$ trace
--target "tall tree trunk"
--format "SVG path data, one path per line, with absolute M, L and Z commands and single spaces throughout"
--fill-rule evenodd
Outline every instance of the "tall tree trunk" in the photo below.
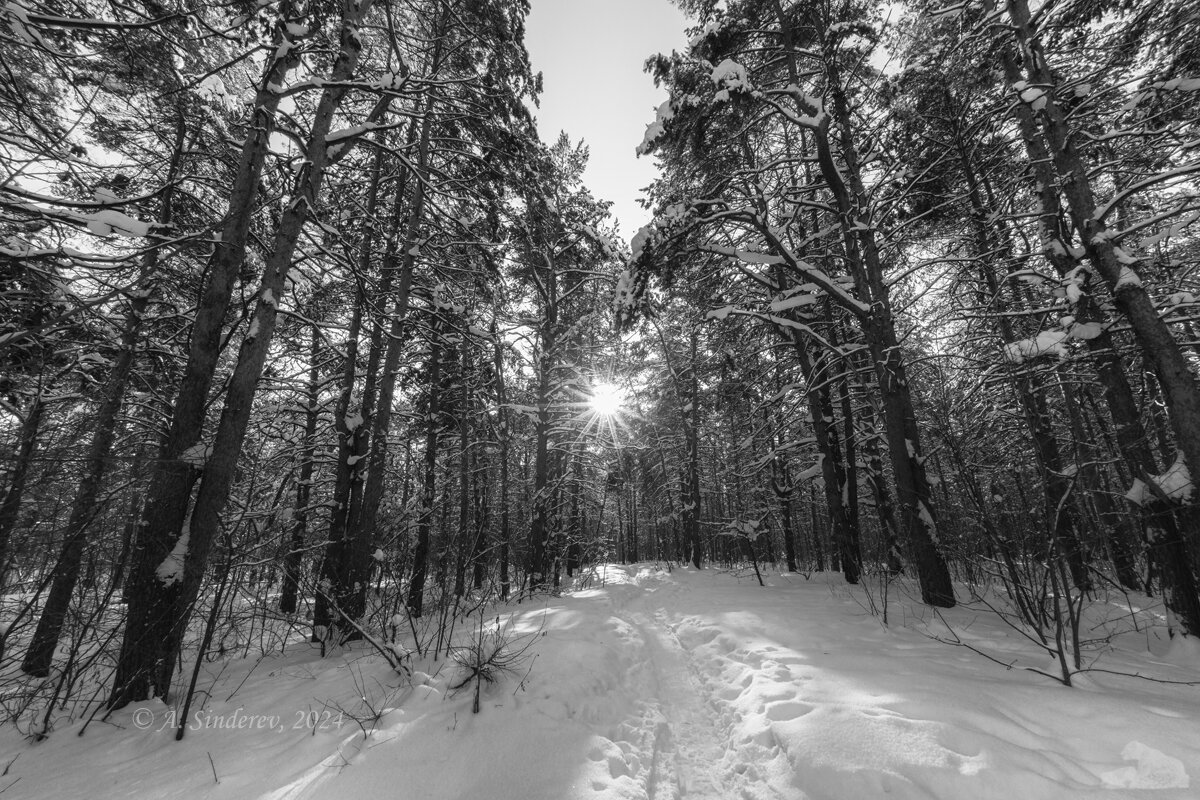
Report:
M 544 268 L 532 267 L 542 306 L 536 353 L 536 404 L 533 501 L 529 538 L 529 555 L 528 570 L 530 587 L 535 590 L 544 586 L 550 570 L 551 529 L 551 511 L 555 486 L 551 447 L 551 434 L 558 416 L 553 407 L 560 359 L 559 324 L 559 274 L 552 247 L 539 243 L 545 248 L 534 255 L 544 261 Z
M 509 497 L 510 485 L 509 467 L 511 432 L 503 358 L 503 344 L 497 333 L 496 325 L 493 320 L 490 333 L 494 351 L 494 364 L 496 379 L 499 425 L 499 492 L 500 514 L 499 569 L 500 595 L 502 600 L 507 599 L 510 592 L 509 561 L 509 551 L 511 539 L 511 527 Z
M 151 284 L 158 266 L 160 250 L 156 248 L 148 251 L 143 257 L 136 289 L 131 294 L 119 352 L 108 375 L 94 419 L 94 430 L 86 461 L 86 468 L 73 501 L 49 594 L 22 666 L 26 673 L 37 676 L 47 676 L 78 578 L 89 526 L 97 512 L 97 501 L 111 450 L 120 410 L 134 362 L 142 328 L 142 320 L 152 292 Z M 175 181 L 184 149 L 186 133 L 185 120 L 181 109 L 177 122 L 174 150 L 165 180 L 158 220 L 165 227 L 172 222 Z
M 849 365 L 844 358 L 841 365 L 841 374 L 837 379 L 842 417 L 842 430 L 844 477 L 841 501 L 844 506 L 847 519 L 847 529 L 843 547 L 843 571 L 848 583 L 857 584 L 862 568 L 862 560 L 858 504 L 859 488 L 857 470 L 858 457 L 853 408 L 850 395 Z M 837 334 L 841 323 L 830 318 L 830 343 L 837 349 L 841 337 Z M 836 430 L 831 427 L 830 436 L 836 435 Z
M 536 405 L 533 502 L 529 540 L 530 553 L 528 570 L 531 588 L 535 589 L 544 585 L 548 573 L 551 498 L 551 469 L 550 436 L 552 424 L 552 389 L 553 355 L 556 347 L 555 332 L 558 320 L 549 313 L 543 323 L 539 346 Z
M 136 700 L 166 695 L 193 604 L 199 591 L 221 512 L 229 496 L 258 381 L 264 365 L 292 256 L 310 209 L 315 207 L 330 155 L 325 139 L 362 50 L 356 24 L 368 13 L 373 0 L 364 0 L 360 6 L 344 0 L 340 50 L 332 71 L 331 86 L 323 91 L 312 125 L 303 166 L 295 181 L 293 197 L 281 218 L 264 271 L 257 302 L 235 366 L 192 513 L 186 514 L 193 475 L 192 464 L 178 460 L 188 446 L 198 442 L 208 388 L 215 370 L 218 337 L 233 281 L 243 257 L 252 201 L 279 98 L 272 84 L 280 86 L 293 60 L 294 47 L 282 47 L 268 65 L 268 78 L 260 92 L 252 130 L 247 139 L 226 232 L 217 248 L 204 301 L 198 311 L 186 375 L 180 387 L 172 428 L 161 466 L 152 477 L 146 527 L 133 571 L 125 634 L 114 679 L 110 706 L 116 708 Z M 286 28 L 284 38 L 305 26 Z
M 903 560 L 898 536 L 893 504 L 884 479 L 883 464 L 879 448 L 878 419 L 879 410 L 872 405 L 870 411 L 870 435 L 864 438 L 863 449 L 866 456 L 866 476 L 871 489 L 882 536 L 886 550 L 887 569 L 893 576 L 903 571 Z
M 1116 301 L 1116 307 L 1129 322 L 1134 336 L 1164 387 L 1171 425 L 1192 475 L 1200 462 L 1200 392 L 1179 346 L 1134 273 L 1118 260 L 1107 225 L 1098 217 L 1086 166 L 1078 151 L 1064 113 L 1054 94 L 1055 83 L 1032 29 L 1028 7 L 1023 0 L 1007 2 L 1019 55 L 1004 46 L 1000 55 L 1007 82 L 1014 87 L 1028 79 L 1042 91 L 1039 99 L 1045 103 L 1039 115 L 1021 96 L 1011 107 L 1026 147 L 1037 184 L 1041 207 L 1040 228 L 1048 258 L 1065 278 L 1071 271 L 1065 232 L 1060 229 L 1057 187 L 1061 186 L 1073 222 L 1082 239 L 1087 257 Z M 1144 510 L 1148 523 L 1161 530 L 1149 552 L 1162 571 L 1168 601 L 1188 632 L 1200 632 L 1200 592 L 1193 569 L 1180 570 L 1177 564 L 1195 560 L 1199 522 L 1194 508 L 1173 509 L 1158 501 Z M 1119 451 L 1135 477 L 1144 478 L 1158 472 L 1113 335 L 1102 325 L 1100 335 L 1085 341 L 1095 361 L 1105 399 L 1113 420 Z M 1081 275 L 1083 293 L 1075 311 L 1079 321 L 1103 320 L 1095 300 L 1087 292 L 1086 275 Z
M 378 387 L 378 401 L 371 420 L 370 448 L 360 510 L 352 519 L 348 536 L 351 541 L 351 586 L 358 586 L 351 607 L 356 610 L 365 603 L 366 577 L 371 565 L 371 555 L 378 524 L 378 515 L 384 494 L 388 442 L 401 357 L 406 340 L 404 335 L 410 300 L 413 273 L 417 256 L 417 242 L 425 213 L 427 172 L 431 143 L 432 98 L 426 104 L 418 145 L 416 167 L 412 176 L 413 197 L 410 203 L 403 242 L 398 253 L 389 249 L 388 267 L 398 255 L 400 262 L 396 295 Z M 440 58 L 440 43 L 435 49 L 433 64 L 437 64 Z
M 900 525 L 918 575 L 923 603 L 950 608 L 956 603 L 949 570 L 940 551 L 934 506 L 926 474 L 906 366 L 896 331 L 888 286 L 853 136 L 853 123 L 836 53 L 824 53 L 823 68 L 828 93 L 832 95 L 832 110 L 806 96 L 797 88 L 793 96 L 806 129 L 811 131 L 820 172 L 833 197 L 848 262 L 860 304 L 845 307 L 859 319 L 873 362 L 882 403 L 884 424 L 901 513 Z M 798 88 L 802 84 L 792 29 L 778 0 L 772 0 L 792 83 Z M 829 134 L 831 122 L 836 122 L 840 135 L 841 165 L 835 157 Z
M 208 264 L 207 279 L 192 325 L 187 362 L 176 394 L 170 429 L 150 478 L 146 504 L 138 531 L 125 595 L 128 605 L 125 633 L 109 703 L 114 707 L 168 693 L 171 666 L 160 647 L 173 612 L 174 597 L 162 598 L 162 585 L 155 573 L 181 537 L 197 472 L 191 455 L 198 455 L 207 401 L 220 352 L 221 335 L 235 281 L 244 260 L 246 244 L 262 170 L 274 129 L 280 97 L 275 88 L 284 84 L 288 72 L 299 62 L 299 50 L 294 32 L 291 3 L 282 8 L 274 39 L 275 55 L 266 62 L 230 194 L 224 225 Z
M 1107 536 L 1108 547 L 1120 585 L 1135 592 L 1144 590 L 1137 568 L 1137 519 L 1118 506 L 1116 499 L 1121 493 L 1114 490 L 1110 471 L 1096 469 L 1097 486 L 1094 496 L 1098 514 Z M 1081 395 L 1086 404 L 1085 425 L 1091 441 L 1103 441 L 1108 453 L 1119 453 L 1104 419 L 1100 415 L 1091 391 L 1084 390 Z M 1119 480 L 1123 471 L 1119 462 L 1114 464 L 1116 476 Z M 1131 485 L 1131 478 L 1120 481 L 1125 485 Z
M 441 411 L 440 407 L 442 356 L 440 316 L 435 311 L 431 325 L 428 362 L 428 385 L 429 397 L 426 418 L 426 435 L 421 502 L 417 526 L 417 537 L 413 555 L 413 563 L 407 603 L 410 614 L 415 617 L 422 616 L 424 604 L 424 589 L 427 578 L 429 565 L 430 537 L 436 500 L 437 462 L 440 439 Z
M 40 393 L 33 398 L 18 433 L 17 457 L 5 495 L 0 504 L 0 590 L 6 585 L 4 579 L 8 566 L 8 551 L 12 533 L 15 528 L 24 494 L 25 485 L 36 448 L 40 423 L 45 403 Z
M 698 349 L 698 332 L 694 327 L 690 336 L 690 357 L 687 381 L 689 402 L 682 410 L 687 454 L 685 496 L 683 503 L 683 522 L 685 537 L 693 566 L 697 569 L 702 568 L 702 556 L 700 536 L 700 505 L 701 499 L 699 474 L 700 470 L 698 440 L 699 408 Z
M 360 506 L 369 427 L 381 341 L 373 332 L 362 399 L 357 410 L 352 408 L 358 373 L 359 352 L 364 316 L 369 304 L 366 285 L 375 259 L 374 247 L 384 151 L 382 133 L 378 133 L 367 190 L 364 227 L 359 255 L 359 273 L 355 278 L 356 287 L 345 347 L 341 384 L 334 414 L 334 426 L 337 433 L 337 457 L 334 468 L 334 487 L 327 545 L 320 561 L 319 585 L 323 588 L 315 594 L 312 641 L 320 641 L 334 622 L 334 608 L 345 609 L 352 603 L 351 548 L 349 530 L 355 507 Z M 404 182 L 402 173 L 396 185 L 389 241 L 395 237 L 404 204 Z M 379 282 L 379 297 L 386 301 L 392 278 L 386 259 Z
M 845 462 L 836 432 L 834 410 L 829 387 L 830 377 L 825 367 L 828 362 L 823 356 L 814 362 L 807 342 L 797 330 L 788 329 L 793 341 L 793 347 L 804 375 L 810 415 L 817 446 L 826 505 L 829 513 L 834 547 L 838 555 L 837 559 L 848 584 L 858 584 L 861 558 L 857 553 L 858 533 L 847 507 Z
M 826 564 L 825 557 L 825 551 L 822 533 L 823 527 L 819 512 L 815 484 L 810 484 L 809 491 L 810 529 L 816 571 L 824 573 Z
M 486 452 L 477 452 L 473 460 L 471 473 L 473 521 L 474 528 L 470 556 L 472 572 L 472 588 L 476 591 L 482 590 L 486 572 L 487 535 L 490 524 L 489 486 L 488 479 L 490 472 L 489 460 Z
M 580 565 L 580 555 L 584 529 L 582 520 L 583 464 L 582 442 L 577 442 L 571 449 L 571 459 L 570 470 L 572 478 L 569 490 L 570 498 L 568 533 L 568 541 L 566 555 L 566 575 L 571 578 Z
M 466 592 L 466 568 L 468 545 L 468 532 L 470 521 L 470 434 L 470 415 L 472 411 L 470 404 L 469 374 L 470 366 L 465 335 L 459 339 L 460 352 L 459 399 L 457 408 L 459 449 L 458 503 L 459 507 L 459 516 L 455 547 L 455 564 L 454 589 L 455 597 L 461 598 Z
M 1067 473 L 1050 414 L 1044 388 L 1040 385 L 1039 376 L 1027 367 L 1021 367 L 1022 372 L 1014 376 L 1012 384 L 1029 431 L 1044 492 L 1046 520 L 1057 546 L 1056 550 L 1066 559 L 1075 585 L 1085 591 L 1092 587 L 1079 539 L 1080 526 L 1074 502 L 1070 497 L 1075 481 Z M 988 262 L 997 252 L 1009 266 L 1016 264 L 1006 238 L 996 243 L 985 221 L 993 215 L 986 205 L 967 146 L 957 129 L 955 144 L 972 209 L 971 219 L 975 253 L 980 277 L 999 313 L 994 317 L 997 332 L 1002 343 L 1007 346 L 1018 340 L 998 281 Z
M 308 527 L 309 509 L 316 457 L 316 436 L 319 411 L 319 359 L 321 339 L 318 327 L 314 324 L 311 329 L 310 357 L 308 383 L 305 396 L 305 423 L 301 463 L 297 483 L 295 508 L 289 549 L 284 560 L 284 574 L 279 607 L 281 612 L 291 614 L 297 610 L 301 570 L 303 562 L 303 551 Z
M 795 533 L 792 512 L 792 497 L 795 488 L 792 482 L 789 460 L 785 451 L 780 448 L 780 439 L 783 429 L 779 424 L 777 433 L 772 434 L 771 443 L 774 455 L 771 461 L 772 472 L 771 481 L 772 490 L 776 498 L 782 531 L 786 567 L 789 573 L 798 572 L 795 541 Z M 769 425 L 770 421 L 768 412 L 764 411 L 764 419 Z

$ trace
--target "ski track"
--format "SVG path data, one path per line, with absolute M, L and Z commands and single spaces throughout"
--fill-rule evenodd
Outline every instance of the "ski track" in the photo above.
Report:
M 649 719 L 656 719 L 653 731 L 653 756 L 646 780 L 646 792 L 649 800 L 672 800 L 679 797 L 712 798 L 729 798 L 729 777 L 720 773 L 727 756 L 717 719 L 705 705 L 711 698 L 694 665 L 660 612 L 653 621 L 640 613 L 633 614 L 629 620 L 640 633 L 644 641 L 645 665 L 650 673 L 653 692 Z
M 684 589 L 675 583 L 664 583 L 654 587 L 643 586 L 615 607 L 613 615 L 637 635 L 628 638 L 639 647 L 630 674 L 637 679 L 633 688 L 640 693 L 637 716 L 623 721 L 609 737 L 625 758 L 608 760 L 612 778 L 633 774 L 648 800 L 803 800 L 807 796 L 794 787 L 780 792 L 761 772 L 757 763 L 783 754 L 779 742 L 770 732 L 736 743 L 735 723 L 740 717 L 730 703 L 745 687 L 731 691 L 724 678 L 730 670 L 727 660 L 739 667 L 763 667 L 762 655 L 743 650 L 721 656 L 685 646 L 676 633 L 681 620 L 672 619 L 662 607 L 671 604 Z M 807 705 L 784 701 L 764 710 L 769 720 L 785 720 L 808 712 Z M 594 761 L 604 758 L 599 748 L 591 753 Z M 592 787 L 600 792 L 604 787 L 598 783 Z

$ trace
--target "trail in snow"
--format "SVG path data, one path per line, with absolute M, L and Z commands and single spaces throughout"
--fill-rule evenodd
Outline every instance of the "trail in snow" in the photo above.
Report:
M 661 800 L 686 796 L 716 800 L 731 797 L 722 768 L 726 755 L 723 735 L 717 719 L 703 704 L 707 689 L 700 680 L 695 666 L 665 623 L 661 612 L 652 623 L 639 613 L 631 618 L 643 636 L 653 679 L 653 709 L 660 718 L 654 729 L 654 756 L 645 789 L 650 800 Z
M 803 800 L 806 796 L 794 786 L 772 786 L 758 765 L 765 752 L 779 753 L 778 744 L 770 737 L 750 736 L 736 742 L 738 714 L 729 701 L 741 694 L 724 681 L 722 656 L 684 646 L 676 632 L 681 620 L 676 609 L 687 604 L 687 589 L 655 572 L 644 571 L 633 577 L 638 591 L 625 593 L 614 615 L 637 633 L 629 639 L 638 714 L 618 727 L 613 739 L 626 757 L 625 769 L 634 766 L 647 800 L 733 800 Z M 773 719 L 791 718 L 795 709 L 808 710 L 800 704 L 775 704 L 769 713 Z M 648 754 L 649 764 L 644 764 L 637 754 Z M 618 776 L 626 771 L 618 766 Z

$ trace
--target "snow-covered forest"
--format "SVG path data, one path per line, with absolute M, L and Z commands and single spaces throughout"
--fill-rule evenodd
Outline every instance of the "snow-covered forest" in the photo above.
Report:
M 631 55 L 669 95 L 627 152 L 660 168 L 643 201 L 648 225 L 627 233 L 585 183 L 588 142 L 536 129 L 543 78 L 524 41 L 530 0 L 7 0 L 0 8 L 0 795 L 23 797 L 413 798 L 932 798 L 1191 797 L 1200 771 L 1200 462 L 1200 9 L 1190 0 L 672 0 L 692 20 L 685 49 Z

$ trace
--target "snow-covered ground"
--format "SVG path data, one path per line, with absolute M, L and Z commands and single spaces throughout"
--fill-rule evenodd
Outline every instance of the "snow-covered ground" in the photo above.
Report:
M 1105 671 L 1079 673 L 1070 689 L 1026 668 L 1057 674 L 1056 664 L 992 615 L 960 606 L 940 618 L 908 599 L 893 594 L 888 627 L 866 611 L 871 602 L 861 589 L 849 589 L 835 576 L 770 575 L 764 588 L 749 575 L 638 566 L 593 569 L 570 592 L 488 612 L 485 632 L 499 621 L 514 648 L 528 647 L 524 661 L 482 692 L 480 714 L 472 714 L 472 687 L 452 692 L 462 669 L 452 660 L 416 659 L 408 680 L 360 644 L 323 658 L 303 643 L 281 655 L 210 665 L 198 686 L 207 702 L 186 722 L 190 729 L 181 744 L 168 732 L 172 713 L 162 704 L 128 707 L 76 737 L 79 724 L 60 727 L 44 742 L 29 745 L 10 727 L 0 733 L 1 797 L 72 798 L 399 798 L 403 800 L 614 800 L 618 798 L 837 799 L 874 797 L 1027 800 L 1039 798 L 1192 798 L 1200 796 L 1200 687 L 1112 674 L 1133 671 L 1167 681 L 1200 681 L 1200 660 L 1193 642 L 1169 643 L 1146 615 L 1113 606 L 1091 610 L 1112 620 L 1102 631 L 1124 630 L 1088 652 L 1086 662 Z M 961 641 L 995 658 L 930 638 L 950 638 L 947 623 Z

